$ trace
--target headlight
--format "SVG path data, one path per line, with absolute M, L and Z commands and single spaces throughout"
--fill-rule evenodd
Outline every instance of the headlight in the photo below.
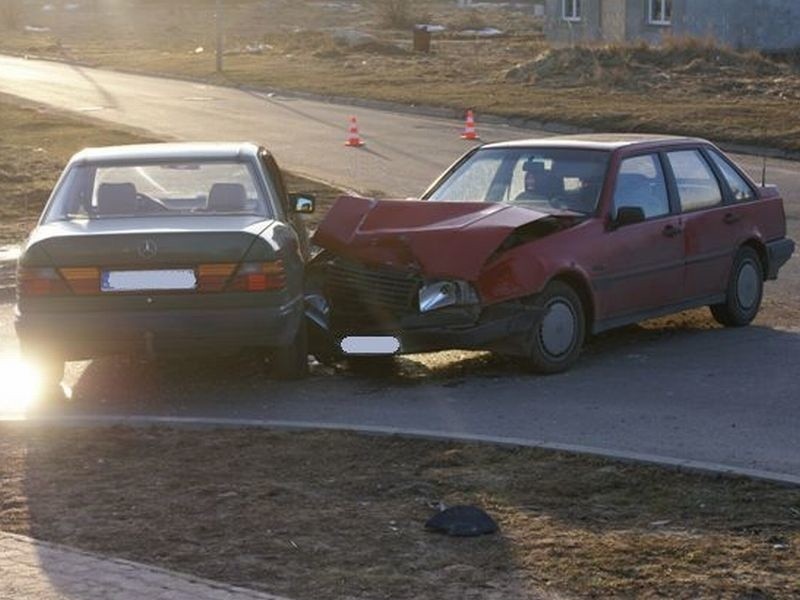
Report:
M 419 306 L 420 312 L 427 312 L 451 306 L 460 305 L 473 305 L 479 303 L 479 299 L 477 293 L 468 282 L 455 280 L 457 281 L 438 281 L 426 284 L 419 290 Z

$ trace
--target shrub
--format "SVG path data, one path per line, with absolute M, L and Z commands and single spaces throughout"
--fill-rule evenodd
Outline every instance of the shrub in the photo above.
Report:
M 415 22 L 413 14 L 413 0 L 375 0 L 378 14 L 381 25 L 388 28 L 397 29 L 405 29 L 411 27 Z

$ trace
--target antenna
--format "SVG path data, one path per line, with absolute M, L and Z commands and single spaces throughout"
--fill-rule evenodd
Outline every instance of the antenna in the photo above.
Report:
M 766 182 L 767 160 L 767 156 L 765 155 L 763 156 L 762 173 L 761 186 L 764 187 L 766 186 Z

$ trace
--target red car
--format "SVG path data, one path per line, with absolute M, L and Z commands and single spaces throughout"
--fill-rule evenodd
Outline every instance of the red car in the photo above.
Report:
M 472 150 L 443 174 L 418 201 L 380 201 L 350 197 L 340 198 L 317 230 L 313 241 L 323 249 L 308 269 L 308 314 L 315 329 L 317 349 L 327 341 L 331 350 L 348 355 L 394 354 L 452 349 L 485 349 L 526 357 L 537 372 L 562 372 L 574 363 L 588 334 L 707 304 L 716 320 L 727 326 L 745 326 L 755 318 L 761 303 L 764 281 L 774 279 L 794 252 L 794 241 L 787 239 L 783 201 L 775 187 L 757 185 L 715 146 L 705 140 L 659 136 L 590 135 L 492 144 Z

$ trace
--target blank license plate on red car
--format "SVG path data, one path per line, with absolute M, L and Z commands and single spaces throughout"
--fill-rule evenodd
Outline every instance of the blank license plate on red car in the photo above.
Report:
M 172 269 L 168 270 L 103 271 L 101 282 L 101 291 L 112 293 L 146 291 L 194 290 L 197 284 L 196 275 L 194 269 Z

